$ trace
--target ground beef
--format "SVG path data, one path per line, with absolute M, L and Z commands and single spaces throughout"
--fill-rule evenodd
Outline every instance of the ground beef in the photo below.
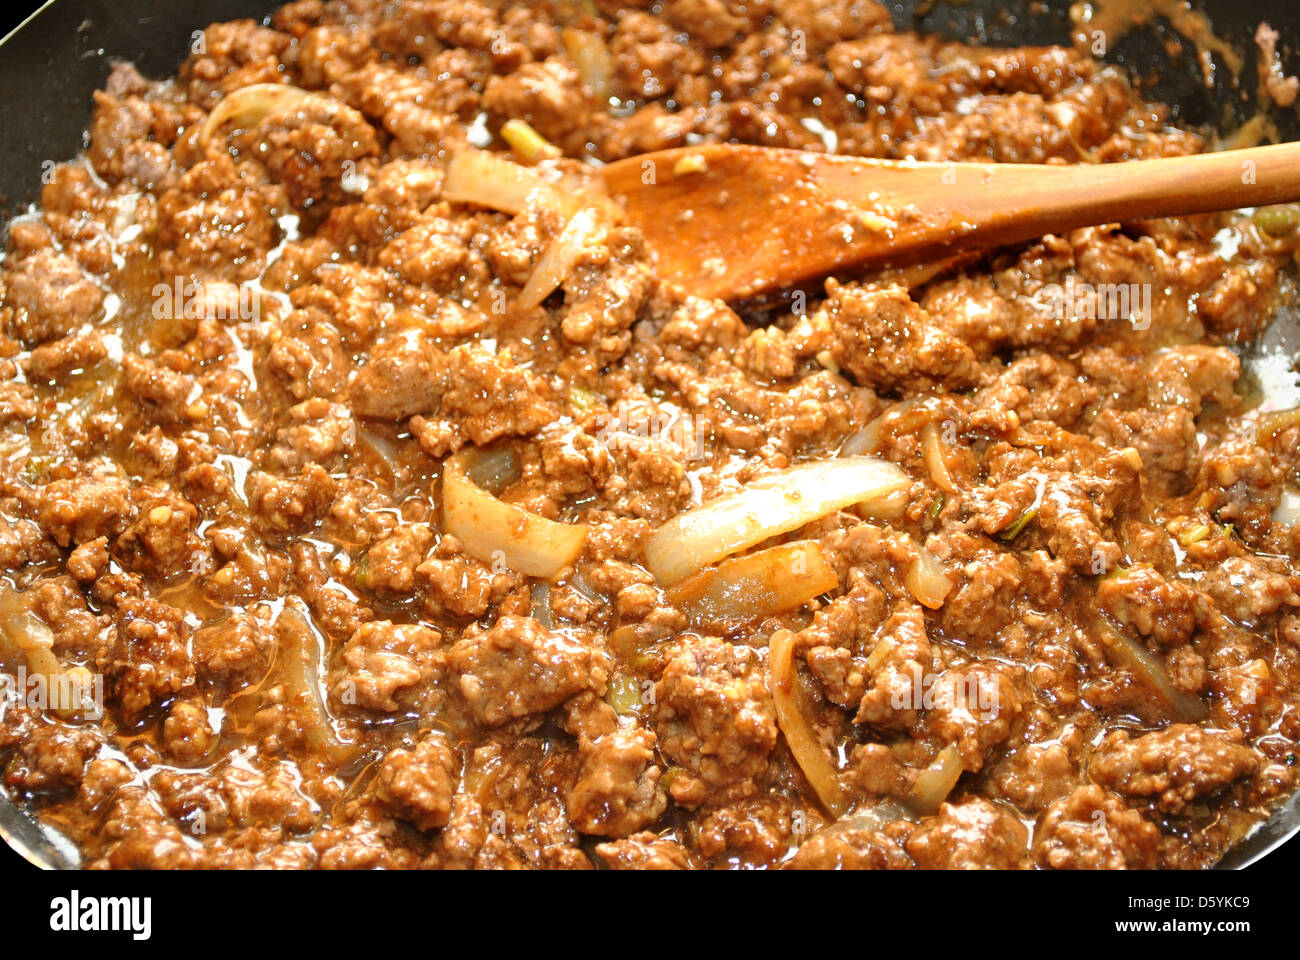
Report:
M 53 481 L 41 491 L 37 518 L 44 532 L 63 547 L 78 545 L 118 531 L 134 512 L 129 498 L 130 484 L 116 475 L 88 476 Z
M 36 379 L 56 381 L 64 379 L 68 374 L 89 369 L 107 356 L 108 349 L 101 336 L 92 330 L 85 333 L 71 335 L 55 341 L 43 344 L 32 351 L 25 364 L 28 375 Z
M 1007 811 L 983 799 L 976 799 L 961 804 L 945 803 L 936 816 L 925 818 L 907 838 L 905 846 L 907 852 L 921 869 L 1007 869 L 1020 867 L 1027 853 L 1028 831 L 1022 823 Z
M 238 613 L 228 619 L 202 627 L 194 632 L 191 638 L 191 648 L 197 676 L 200 680 L 240 686 L 256 680 L 268 669 L 274 649 L 275 641 L 270 631 L 253 615 Z
M 1135 737 L 1124 731 L 1113 732 L 1103 741 L 1089 766 L 1089 774 L 1097 783 L 1128 796 L 1153 797 L 1162 810 L 1178 812 L 1198 796 L 1214 792 L 1259 768 L 1260 760 L 1256 752 L 1242 744 L 1240 731 L 1226 733 L 1209 731 L 1186 724 L 1175 724 L 1165 729 Z
M 347 707 L 353 706 L 376 713 L 391 713 L 412 709 L 422 691 L 436 676 L 443 660 L 440 655 L 441 637 L 437 631 L 421 626 L 377 621 L 361 625 L 342 647 L 337 666 L 329 673 L 328 684 L 332 700 Z
M 733 142 L 897 160 L 1104 163 L 1205 152 L 1213 145 L 1080 45 L 1002 49 L 921 35 L 872 0 L 673 0 L 636 9 L 455 0 L 296 1 L 266 19 L 208 25 L 172 81 L 117 63 L 87 109 L 85 155 L 47 170 L 38 205 L 9 224 L 0 295 L 0 663 L 46 661 L 104 684 L 102 719 L 14 704 L 0 715 L 0 786 L 102 868 L 1176 868 L 1211 865 L 1291 792 L 1300 685 L 1300 526 L 1288 523 L 1300 430 L 1262 414 L 1242 357 L 1290 286 L 1300 242 L 1290 210 L 1243 211 L 1080 228 L 911 270 L 841 274 L 754 302 L 703 300 L 664 282 L 646 239 L 603 185 L 601 165 L 657 148 Z M 692 509 L 803 464 L 847 455 L 880 456 L 906 475 L 906 486 L 711 558 L 700 578 L 661 582 L 651 561 L 661 530 L 694 531 Z M 481 511 L 450 533 L 441 477 L 455 453 L 486 494 L 537 518 L 521 544 L 515 512 Z M 827 574 L 818 596 L 794 595 L 807 571 L 765 570 L 764 589 L 728 581 L 734 569 L 819 552 Z M 1282 104 L 1295 92 L 1276 35 L 1260 26 L 1260 95 Z M 792 637 L 794 715 L 774 695 L 768 646 L 779 630 Z M 276 84 L 286 98 L 215 125 L 213 111 L 254 84 Z M 486 149 L 507 175 L 459 176 Z M 731 608 L 719 616 L 692 593 L 709 582 Z M 556 562 L 551 577 L 518 573 L 523 556 Z M 1115 289 L 1139 293 L 1126 316 Z
M 838 364 L 852 373 L 859 383 L 882 391 L 941 385 L 954 389 L 971 386 L 975 382 L 977 367 L 974 354 L 967 345 L 938 328 L 902 287 L 867 288 L 830 283 L 827 289 L 826 320 L 834 337 L 833 355 Z
M 391 751 L 384 757 L 376 775 L 375 795 L 397 816 L 412 823 L 422 831 L 444 827 L 448 823 L 458 764 L 455 754 L 442 735 L 430 734 L 410 749 L 399 748 Z
M 349 389 L 350 406 L 358 415 L 388 419 L 400 419 L 436 410 L 448 379 L 446 358 L 431 339 L 415 330 L 380 340 L 372 349 L 370 360 L 360 368 Z
M 836 825 L 819 831 L 808 838 L 788 864 L 788 869 L 831 870 L 864 870 L 905 869 L 913 866 L 911 859 L 895 840 L 875 830 Z
M 579 741 L 582 761 L 578 780 L 565 802 L 575 826 L 582 833 L 616 837 L 631 834 L 652 823 L 663 813 L 667 805 L 666 795 L 658 786 L 662 770 L 655 763 L 655 735 L 650 731 L 635 727 L 621 727 L 602 735 L 589 743 Z
M 14 264 L 5 263 L 6 305 L 4 309 L 4 325 L 6 332 L 15 337 L 36 344 L 41 344 L 67 336 L 83 324 L 94 320 L 103 300 L 103 291 L 88 277 L 74 259 L 52 249 L 42 249 Z
M 752 791 L 754 778 L 763 772 L 776 742 L 775 712 L 756 651 L 709 638 L 687 644 L 667 665 L 655 688 L 660 746 L 665 755 L 710 787 L 738 786 Z M 677 793 L 677 781 L 670 792 Z
M 489 726 L 497 726 L 509 720 L 551 710 L 582 690 L 603 690 L 607 674 L 604 659 L 599 652 L 560 632 L 547 629 L 533 618 L 502 617 L 490 630 L 469 633 L 450 650 L 449 663 L 458 678 L 459 689 L 479 721 Z
M 660 837 L 651 832 L 641 832 L 620 840 L 598 844 L 595 849 L 605 865 L 612 869 L 634 869 L 667 870 L 689 869 L 695 866 L 688 849 L 673 840 Z
M 1040 865 L 1056 869 L 1151 869 L 1157 862 L 1158 830 L 1137 811 L 1130 809 L 1118 795 L 1108 793 L 1094 784 L 1078 788 L 1067 797 L 1052 804 L 1040 817 L 1034 832 L 1033 857 Z
M 96 665 L 103 671 L 108 691 L 115 699 L 126 716 L 133 717 L 191 687 L 195 679 L 195 668 L 188 649 L 189 630 L 181 610 L 146 597 L 128 596 L 118 602 L 112 637 L 96 658 Z

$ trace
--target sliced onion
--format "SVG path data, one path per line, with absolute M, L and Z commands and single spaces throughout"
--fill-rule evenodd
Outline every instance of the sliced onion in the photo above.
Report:
M 45 676 L 57 674 L 63 670 L 62 665 L 53 651 L 54 636 L 51 628 L 30 612 L 12 612 L 4 618 L 4 632 L 11 648 L 21 653 L 29 672 Z
M 906 486 L 899 489 L 883 497 L 858 505 L 857 509 L 860 515 L 869 520 L 874 519 L 889 523 L 896 523 L 902 520 L 910 500 L 910 491 Z
M 466 451 L 449 458 L 444 465 L 442 480 L 443 514 L 445 529 L 459 540 L 470 555 L 486 563 L 494 563 L 499 560 L 518 573 L 551 579 L 575 561 L 582 550 L 587 533 L 587 525 L 555 522 L 501 501 L 477 486 L 468 476 L 477 451 Z
M 725 561 L 717 566 L 703 569 L 675 584 L 664 594 L 668 602 L 680 609 L 695 623 L 713 620 L 766 617 L 791 609 L 838 586 L 838 578 L 817 541 L 805 540 L 781 545 Z
M 840 457 L 854 456 L 871 455 L 878 452 L 881 444 L 881 417 L 876 417 L 864 427 L 853 434 L 842 444 L 840 451 Z
M 527 310 L 539 305 L 556 289 L 563 283 L 572 268 L 587 248 L 601 233 L 602 227 L 595 207 L 586 207 L 574 214 L 561 232 L 546 248 L 520 294 L 519 304 Z
M 662 585 L 671 585 L 697 569 L 856 503 L 871 504 L 910 484 L 908 477 L 893 463 L 868 456 L 814 461 L 789 468 L 752 482 L 742 489 L 693 508 L 669 520 L 645 544 L 646 565 Z
M 1096 633 L 1112 662 L 1118 667 L 1131 673 L 1169 706 L 1181 720 L 1200 721 L 1209 715 L 1208 709 L 1201 699 L 1178 689 L 1171 680 L 1164 665 L 1146 646 L 1115 629 L 1098 617 L 1093 617 L 1092 621 Z
M 1271 518 L 1274 523 L 1293 525 L 1300 521 L 1300 494 L 1288 488 L 1284 488 L 1278 505 L 1274 510 Z
M 609 98 L 609 84 L 613 71 L 613 62 L 602 34 L 566 27 L 561 31 L 561 41 L 570 59 L 578 71 L 582 83 L 590 90 L 597 101 L 603 102 Z
M 505 446 L 491 451 L 477 451 L 471 462 L 467 466 L 467 474 L 471 482 L 486 492 L 496 495 L 520 479 L 521 471 L 518 457 L 511 447 Z
M 935 423 L 931 421 L 922 428 L 922 445 L 925 462 L 932 478 L 936 485 L 946 493 L 957 493 L 957 488 L 948 469 L 947 464 L 943 456 L 938 429 Z
M 800 708 L 792 656 L 794 636 L 790 630 L 779 630 L 773 634 L 769 642 L 768 675 L 779 727 L 794 758 L 825 809 L 836 818 L 842 816 L 849 806 L 838 776 L 815 732 Z
M 842 456 L 870 455 L 879 452 L 891 439 L 910 433 L 940 417 L 942 412 L 930 398 L 914 398 L 893 404 L 845 441 L 840 452 Z
M 522 166 L 496 154 L 481 150 L 466 148 L 456 152 L 449 163 L 443 187 L 443 197 L 451 202 L 470 203 L 512 214 L 521 213 L 531 200 L 544 206 L 569 212 L 575 205 L 549 183 L 534 169 Z
M 277 662 L 273 668 L 278 680 L 283 683 L 289 700 L 305 706 L 312 722 L 304 734 L 307 740 L 318 749 L 345 750 L 349 745 L 340 740 L 322 696 L 319 675 L 321 640 L 312 626 L 309 615 L 296 607 L 296 602 L 286 605 L 274 624 L 277 641 Z
M 947 576 L 941 563 L 928 549 L 921 547 L 916 558 L 908 568 L 904 576 L 904 584 L 916 600 L 928 608 L 933 609 L 939 608 L 954 585 L 952 579 Z
M 1269 446 L 1278 434 L 1293 426 L 1300 425 L 1300 408 L 1272 411 L 1260 415 L 1257 424 L 1257 442 L 1263 446 Z
M 290 108 L 308 98 L 322 96 L 291 85 L 274 83 L 259 83 L 238 89 L 226 95 L 209 114 L 199 132 L 197 142 L 202 143 L 208 140 L 214 132 L 226 123 L 236 122 L 243 128 L 251 127 L 270 114 L 278 110 Z
M 954 744 L 943 748 L 932 762 L 917 777 L 909 797 L 909 804 L 921 815 L 931 815 L 937 813 L 941 804 L 945 801 L 959 780 L 964 768 L 960 753 Z

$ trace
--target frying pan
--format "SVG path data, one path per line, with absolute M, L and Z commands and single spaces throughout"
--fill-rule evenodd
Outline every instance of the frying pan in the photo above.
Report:
M 83 149 L 93 91 L 103 86 L 113 61 L 130 60 L 148 77 L 172 76 L 190 48 L 194 32 L 213 22 L 243 18 L 262 19 L 285 0 L 50 0 L 0 43 L 0 130 L 5 131 L 5 162 L 0 164 L 0 223 L 23 211 L 38 198 L 45 164 L 70 159 Z M 1241 86 L 1235 85 L 1226 69 L 1216 69 L 1212 84 L 1206 85 L 1190 44 L 1171 57 L 1169 41 L 1179 39 L 1163 20 L 1110 43 L 1105 59 L 1123 66 L 1148 97 L 1171 105 L 1173 122 L 1230 133 L 1255 114 L 1255 51 L 1252 38 L 1259 21 L 1266 20 L 1281 34 L 1279 47 L 1290 72 L 1300 67 L 1300 7 L 1283 0 L 1193 0 L 1193 5 L 1208 14 L 1217 34 L 1245 55 Z M 951 4 L 930 0 L 885 2 L 898 27 L 1002 47 L 1070 42 L 1069 0 L 963 0 Z M 78 852 L 63 838 L 29 818 L 20 807 L 0 795 L 0 836 L 29 861 L 41 867 L 78 867 Z M 1239 868 L 1252 864 L 1300 831 L 1300 792 L 1220 862 L 1220 868 Z M 1283 140 L 1300 140 L 1300 115 L 1291 110 L 1274 116 Z

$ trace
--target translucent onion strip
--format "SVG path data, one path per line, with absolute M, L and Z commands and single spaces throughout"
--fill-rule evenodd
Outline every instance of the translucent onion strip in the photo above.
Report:
M 954 582 L 946 574 L 940 561 L 928 549 L 921 547 L 917 557 L 908 568 L 904 576 L 904 584 L 916 600 L 928 608 L 935 609 L 941 607 Z
M 237 89 L 226 95 L 209 114 L 199 132 L 197 142 L 202 143 L 209 139 L 216 130 L 229 122 L 237 122 L 241 128 L 251 127 L 270 114 L 278 110 L 291 108 L 309 97 L 322 96 L 291 85 L 274 83 L 260 83 Z
M 1294 426 L 1300 425 L 1300 408 L 1275 411 L 1271 411 L 1260 415 L 1257 425 L 1257 442 L 1262 446 L 1269 446 L 1280 433 Z
M 597 33 L 566 26 L 561 32 L 561 41 L 570 59 L 578 70 L 581 81 L 592 92 L 593 98 L 602 103 L 608 99 L 610 80 L 614 70 L 613 62 L 603 36 Z
M 835 770 L 812 727 L 800 709 L 793 663 L 793 633 L 788 630 L 779 630 L 773 634 L 769 642 L 768 669 L 769 685 L 774 701 L 778 725 L 794 758 L 825 809 L 837 819 L 848 810 L 848 802 Z
M 534 169 L 522 166 L 496 154 L 469 148 L 456 151 L 449 164 L 443 187 L 443 198 L 453 202 L 476 204 L 513 215 L 523 211 L 531 197 L 545 206 L 567 210 L 573 206 Z
M 777 546 L 725 561 L 717 566 L 701 570 L 674 585 L 664 594 L 669 603 L 681 610 L 695 623 L 716 620 L 765 617 L 791 609 L 838 586 L 838 579 L 817 541 L 806 540 Z
M 94 699 L 95 678 L 88 669 L 82 666 L 65 667 L 53 650 L 55 638 L 52 629 L 27 609 L 24 600 L 18 592 L 0 584 L 0 652 L 10 656 L 16 654 L 21 657 L 30 678 L 39 678 L 44 685 L 49 712 L 62 719 L 89 718 L 98 715 L 99 706 Z M 28 691 L 18 690 L 19 696 L 26 696 Z
M 445 462 L 442 479 L 443 517 L 445 529 L 459 540 L 470 555 L 486 563 L 501 562 L 518 573 L 551 579 L 575 561 L 582 550 L 587 534 L 587 525 L 555 522 L 501 501 L 477 486 L 468 476 L 476 451 L 465 451 L 450 458 Z
M 1098 638 L 1105 648 L 1108 658 L 1116 666 L 1131 673 L 1169 706 L 1180 719 L 1199 721 L 1209 716 L 1209 710 L 1201 699 L 1178 689 L 1173 683 L 1163 663 L 1142 643 L 1132 639 L 1112 627 L 1099 617 L 1093 617 L 1092 623 Z
M 936 485 L 946 493 L 956 493 L 957 489 L 944 458 L 938 429 L 934 421 L 923 426 L 921 435 L 924 459 L 931 476 Z
M 955 745 L 948 745 L 943 748 L 932 763 L 918 775 L 908 799 L 910 805 L 918 814 L 931 815 L 937 813 L 941 804 L 945 801 L 958 781 L 964 769 L 961 756 Z
M 544 250 L 519 296 L 519 304 L 527 310 L 539 305 L 556 289 L 562 284 L 575 264 L 600 233 L 602 229 L 595 207 L 587 207 L 574 214 L 562 231 Z
M 715 499 L 676 516 L 661 527 L 645 544 L 646 565 L 661 584 L 670 585 L 700 568 L 755 545 L 771 537 L 788 532 L 835 511 L 857 503 L 871 504 L 911 484 L 909 478 L 893 463 L 872 457 L 848 457 L 804 463 L 757 480 L 740 490 Z

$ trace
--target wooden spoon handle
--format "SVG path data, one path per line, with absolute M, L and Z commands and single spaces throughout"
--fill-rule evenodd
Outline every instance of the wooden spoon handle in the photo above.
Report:
M 1300 142 L 1223 152 L 1092 165 L 979 164 L 973 163 L 857 166 L 851 158 L 824 157 L 818 169 L 820 185 L 831 195 L 861 207 L 872 205 L 887 210 L 892 198 L 905 199 L 925 212 L 911 230 L 904 226 L 898 251 L 935 240 L 981 244 L 1013 243 L 1089 225 L 1226 210 L 1300 200 Z

